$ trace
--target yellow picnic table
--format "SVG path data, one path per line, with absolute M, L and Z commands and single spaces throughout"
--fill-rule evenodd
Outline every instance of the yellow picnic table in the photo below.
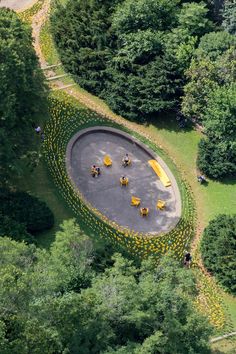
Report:
M 112 165 L 112 160 L 110 156 L 109 155 L 105 155 L 104 160 L 103 161 L 105 166 L 108 167 Z
M 162 200 L 158 200 L 157 203 L 156 207 L 158 208 L 156 209 L 163 210 L 165 207 L 166 203 Z
M 131 205 L 134 206 L 139 206 L 141 202 L 141 199 L 137 197 L 133 196 L 131 198 Z

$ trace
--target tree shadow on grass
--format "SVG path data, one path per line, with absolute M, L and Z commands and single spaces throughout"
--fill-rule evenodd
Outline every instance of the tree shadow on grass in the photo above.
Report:
M 236 176 L 233 176 L 225 178 L 219 181 L 221 182 L 221 183 L 225 185 L 236 185 Z
M 192 131 L 194 129 L 194 125 L 193 124 L 190 120 L 185 120 L 183 123 L 183 120 L 177 120 L 177 113 L 172 111 L 173 112 L 164 112 L 157 114 L 148 116 L 146 122 L 142 124 L 146 126 L 152 125 L 157 128 L 175 132 L 179 132 L 183 133 Z

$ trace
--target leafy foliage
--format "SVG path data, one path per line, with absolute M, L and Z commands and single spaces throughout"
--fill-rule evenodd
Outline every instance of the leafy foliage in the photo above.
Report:
M 225 30 L 232 34 L 236 34 L 236 4 L 234 0 L 226 0 L 224 1 L 223 16 L 223 23 L 222 23 Z
M 0 214 L 0 235 L 3 236 L 7 236 L 13 238 L 14 240 L 21 241 L 25 241 L 29 243 L 33 242 L 33 238 L 32 237 L 26 230 L 26 229 L 25 225 L 16 221 L 8 216 L 7 216 Z
M 222 178 L 231 174 L 234 175 L 236 172 L 236 122 L 235 118 L 236 112 L 236 87 L 235 84 L 231 86 L 218 88 L 208 96 L 208 104 L 204 111 L 204 116 L 207 138 L 202 140 L 199 145 L 198 164 L 199 168 L 209 176 L 215 178 Z
M 206 6 L 203 2 L 198 3 L 194 2 L 190 2 L 192 3 L 184 3 L 178 17 L 179 27 L 184 29 L 188 31 L 189 35 L 201 36 L 208 32 L 209 32 L 214 28 L 213 24 L 207 17 L 208 10 Z
M 150 353 L 182 353 L 184 349 L 194 353 L 209 353 L 208 337 L 212 332 L 206 320 L 194 310 L 191 299 L 197 294 L 193 274 L 179 267 L 172 258 L 163 259 L 159 266 L 151 260 L 143 262 L 141 268 L 135 268 L 132 262 L 125 259 L 117 253 L 113 258 L 114 265 L 98 276 L 92 271 L 93 253 L 91 241 L 81 233 L 74 221 L 67 221 L 56 238 L 50 253 L 34 247 L 12 241 L 6 238 L 0 238 L 1 263 L 0 284 L 0 347 L 3 353 L 21 354 L 35 353 L 39 354 L 86 353 L 146 353 L 148 349 Z M 66 250 L 63 255 L 64 246 Z
M 65 9 L 58 6 L 51 19 L 52 29 L 61 58 L 68 71 L 72 72 L 79 83 L 83 87 L 105 99 L 114 111 L 133 120 L 145 120 L 154 113 L 174 108 L 182 92 L 182 88 L 185 81 L 184 72 L 188 66 L 199 36 L 207 32 L 213 27 L 207 16 L 208 9 L 201 3 L 181 4 L 180 0 L 171 1 L 163 0 L 133 0 L 102 2 L 102 6 L 98 0 L 84 1 L 69 0 Z
M 58 6 L 55 10 L 51 21 L 54 38 L 58 48 L 61 59 L 67 70 L 71 72 L 78 80 L 80 85 L 88 89 L 94 93 L 98 94 L 103 87 L 105 78 L 105 70 L 108 60 L 111 56 L 111 52 L 110 45 L 113 41 L 113 36 L 109 29 L 111 24 L 110 16 L 108 15 L 111 10 L 111 6 L 115 4 L 115 1 L 83 0 L 79 1 L 75 0 L 69 0 L 65 11 L 64 6 Z
M 213 220 L 212 220 L 204 231 L 202 240 L 201 245 L 202 256 L 205 266 L 213 273 L 223 286 L 235 295 L 236 293 L 236 262 L 235 258 L 236 246 L 236 216 L 220 215 Z
M 44 202 L 41 201 L 25 192 L 12 192 L 6 189 L 0 188 L 0 213 L 4 216 L 6 216 L 12 219 L 16 222 L 20 224 L 24 224 L 28 232 L 33 233 L 45 230 L 52 227 L 54 223 L 54 217 L 51 211 Z M 7 235 L 11 237 L 11 234 Z
M 184 115 L 190 118 L 194 118 L 201 122 L 204 121 L 204 110 L 208 103 L 208 96 L 217 88 L 223 85 L 227 85 L 232 83 L 235 81 L 236 69 L 236 44 L 235 37 L 224 32 L 213 32 L 203 36 L 195 53 L 190 66 L 186 73 L 189 81 L 184 88 L 184 96 L 182 102 L 182 110 Z
M 163 31 L 169 28 L 171 28 L 176 21 L 176 7 L 180 2 L 180 0 L 175 0 L 171 1 L 165 0 L 126 0 L 121 3 L 116 9 L 112 17 L 112 26 L 118 34 L 126 34 L 131 32 L 135 32 L 139 30 L 145 30 L 150 29 Z
M 0 8 L 0 70 L 1 74 L 0 87 L 0 93 L 1 97 L 0 106 L 0 175 L 1 181 L 19 168 L 19 159 L 29 150 L 32 145 L 32 123 L 45 111 L 46 95 L 46 90 L 43 76 L 39 68 L 38 61 L 32 45 L 32 37 L 29 27 L 20 21 L 15 12 L 5 8 Z

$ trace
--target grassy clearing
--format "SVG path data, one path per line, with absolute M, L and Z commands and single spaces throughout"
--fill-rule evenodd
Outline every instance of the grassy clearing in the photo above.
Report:
M 234 354 L 236 351 L 236 341 L 235 337 L 233 338 L 231 338 L 223 340 L 218 342 L 212 343 L 211 347 L 212 351 L 212 354 Z
M 205 227 L 212 218 L 221 213 L 232 214 L 236 213 L 236 200 L 234 196 L 235 194 L 236 180 L 226 180 L 222 182 L 209 180 L 208 186 L 203 186 L 198 183 L 196 179 L 197 172 L 196 167 L 197 149 L 198 143 L 202 136 L 199 132 L 191 129 L 187 130 L 180 130 L 175 121 L 173 116 L 170 122 L 168 119 L 168 125 L 163 118 L 157 118 L 155 124 L 150 124 L 146 129 L 156 136 L 160 143 L 177 162 L 178 165 L 182 167 L 188 181 L 191 185 L 198 209 L 199 217 L 199 221 L 202 227 Z
M 233 327 L 232 330 L 236 331 L 236 298 L 231 295 L 224 293 L 224 294 L 223 298 L 226 305 L 229 313 L 230 313 Z

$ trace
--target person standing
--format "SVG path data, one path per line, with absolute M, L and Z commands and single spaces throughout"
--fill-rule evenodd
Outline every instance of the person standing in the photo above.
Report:
M 192 258 L 190 253 L 188 251 L 185 255 L 184 260 L 184 265 L 187 267 L 185 268 L 190 268 Z

